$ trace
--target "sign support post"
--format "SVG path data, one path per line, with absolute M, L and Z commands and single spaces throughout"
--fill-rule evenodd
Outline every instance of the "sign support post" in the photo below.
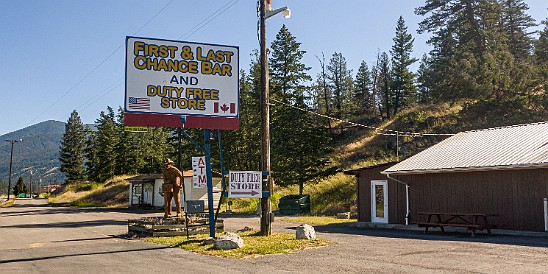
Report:
M 210 130 L 205 128 L 204 133 L 204 140 L 206 155 L 206 167 L 207 187 L 208 203 L 209 217 L 210 233 L 210 237 L 215 237 L 215 222 L 214 209 L 213 200 L 212 177 L 211 161 L 210 144 Z

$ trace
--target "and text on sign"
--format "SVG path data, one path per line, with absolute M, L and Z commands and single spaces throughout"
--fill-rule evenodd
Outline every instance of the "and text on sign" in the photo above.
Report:
M 126 111 L 144 113 L 175 114 L 234 117 L 238 116 L 239 81 L 238 77 L 239 65 L 238 48 L 233 46 L 213 45 L 208 44 L 135 37 L 128 37 L 126 48 Z

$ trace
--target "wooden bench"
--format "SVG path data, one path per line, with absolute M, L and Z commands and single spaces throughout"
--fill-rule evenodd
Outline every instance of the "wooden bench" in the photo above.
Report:
M 433 227 L 439 227 L 444 234 L 445 232 L 444 227 L 452 226 L 453 227 L 462 227 L 466 228 L 471 231 L 472 237 L 475 237 L 475 230 L 487 230 L 488 234 L 491 234 L 491 229 L 496 228 L 496 225 L 488 223 L 488 217 L 493 216 L 499 216 L 495 214 L 475 213 L 462 213 L 440 212 L 418 212 L 417 215 L 428 216 L 427 221 L 423 222 L 422 221 L 412 222 L 420 227 L 425 227 L 425 233 L 428 233 L 428 228 Z

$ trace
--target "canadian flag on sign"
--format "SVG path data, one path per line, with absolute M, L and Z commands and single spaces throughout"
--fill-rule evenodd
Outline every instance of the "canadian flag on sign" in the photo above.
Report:
M 219 112 L 225 113 L 229 112 L 227 113 L 235 114 L 236 112 L 236 104 L 234 103 L 229 103 L 228 105 L 225 103 L 221 105 L 220 106 L 219 102 L 215 102 L 214 105 L 214 113 L 221 113 Z

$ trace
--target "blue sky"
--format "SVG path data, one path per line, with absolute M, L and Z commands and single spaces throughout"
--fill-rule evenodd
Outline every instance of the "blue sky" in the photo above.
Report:
M 80 1 L 68 0 L 24 0 L 18 1 L 0 0 L 0 90 L 2 97 L 0 104 L 0 135 L 5 134 L 47 120 L 56 120 L 66 122 L 72 110 L 76 109 L 85 123 L 93 123 L 107 106 L 117 107 L 123 105 L 124 95 L 124 45 L 126 36 L 135 36 L 238 46 L 240 50 L 240 67 L 248 71 L 252 51 L 259 47 L 257 36 L 256 2 L 247 0 L 155 0 Z M 369 64 L 374 61 L 377 51 L 390 51 L 398 17 L 403 15 L 410 33 L 415 37 L 414 56 L 418 58 L 430 50 L 426 44 L 429 34 L 416 34 L 417 24 L 422 18 L 414 14 L 414 9 L 425 2 L 417 0 L 378 1 L 351 1 L 273 0 L 273 8 L 289 6 L 292 11 L 291 19 L 286 19 L 279 15 L 268 19 L 267 38 L 270 45 L 281 25 L 285 24 L 306 52 L 303 62 L 312 68 L 310 73 L 314 78 L 319 71 L 317 56 L 325 55 L 327 61 L 334 52 L 341 52 L 348 62 L 348 67 L 355 72 L 363 59 Z M 528 0 L 529 14 L 538 22 L 548 17 L 548 0 Z

